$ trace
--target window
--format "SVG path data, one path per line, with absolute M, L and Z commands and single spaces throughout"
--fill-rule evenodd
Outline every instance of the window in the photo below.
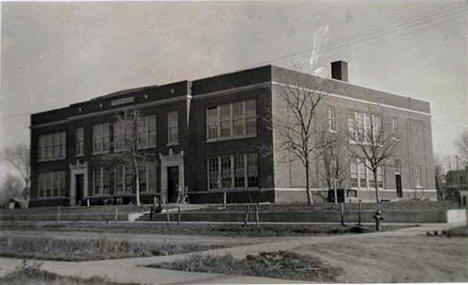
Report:
M 218 136 L 218 109 L 216 108 L 211 108 L 207 109 L 207 138 L 210 139 L 217 138 Z
M 360 161 L 359 162 L 358 170 L 359 172 L 359 187 L 362 188 L 367 188 L 367 169 L 364 162 Z
M 256 128 L 257 130 L 256 121 L 256 102 L 255 100 L 251 100 L 249 101 L 245 101 L 246 115 L 246 134 L 249 135 L 256 135 Z
M 247 165 L 248 183 L 248 187 L 257 187 L 258 185 L 258 161 L 257 154 L 253 153 L 251 153 L 246 155 L 247 161 Z
M 168 144 L 178 144 L 178 111 L 168 112 Z
M 397 173 L 401 173 L 401 163 L 399 159 L 395 159 L 394 163 L 395 165 L 395 172 Z
M 58 133 L 54 133 L 45 135 L 41 135 L 39 138 L 38 155 L 39 161 L 53 160 L 60 159 L 64 159 L 66 156 L 66 132 L 60 132 Z
M 258 161 L 257 154 L 253 153 L 245 154 L 226 155 L 219 157 L 208 158 L 208 189 L 212 190 L 233 188 L 258 187 Z
M 231 163 L 231 156 L 227 155 L 229 156 L 222 156 L 221 159 L 221 187 L 224 188 L 232 188 L 232 182 Z
M 220 117 L 220 136 L 221 138 L 230 137 L 231 135 L 231 114 L 230 109 L 231 111 L 231 105 L 222 105 L 219 107 Z
M 110 173 L 108 169 L 103 167 L 93 169 L 93 188 L 92 195 L 94 196 L 105 195 L 109 195 L 110 193 Z
M 256 100 L 250 100 L 248 101 L 243 101 L 212 107 L 207 109 L 207 140 L 238 138 L 248 136 L 255 136 L 257 131 L 257 123 Z
M 358 169 L 357 165 L 356 160 L 352 160 L 350 163 L 350 169 L 351 187 L 354 188 L 358 188 Z
M 77 128 L 76 131 L 76 156 L 84 155 L 84 129 L 82 128 Z
M 328 130 L 331 132 L 335 132 L 336 130 L 336 125 L 335 112 L 335 108 L 332 106 L 328 106 Z
M 113 138 L 114 148 L 114 152 L 122 151 L 125 150 L 125 129 L 126 131 L 125 125 L 123 121 L 115 121 L 113 125 Z
M 137 129 L 137 133 L 138 147 L 140 148 L 144 148 L 155 147 L 156 145 L 156 115 L 150 115 L 148 116 L 140 117 L 138 120 Z
M 398 118 L 394 117 L 391 119 L 392 133 L 393 138 L 398 139 L 399 139 L 399 133 Z
M 381 167 L 378 167 L 377 170 L 377 184 L 378 188 L 383 188 L 383 171 Z
M 93 152 L 96 153 L 101 153 L 108 152 L 110 147 L 110 126 L 107 122 L 103 124 L 95 125 L 93 128 Z
M 375 143 L 379 143 L 376 140 L 380 139 L 379 136 L 381 130 L 382 122 L 381 116 L 373 114 L 371 115 L 366 113 L 353 111 L 348 111 L 348 131 L 351 137 L 352 141 L 363 143 L 371 143 L 373 140 Z
M 156 191 L 156 163 L 153 161 L 148 161 L 139 165 L 139 172 L 140 192 L 143 193 L 148 193 L 150 192 L 155 193 Z
M 38 186 L 37 191 L 38 189 L 37 196 L 39 198 L 56 198 L 65 196 L 66 182 L 66 171 L 58 171 L 54 172 L 42 173 L 38 175 Z
M 234 187 L 237 188 L 244 188 L 246 184 L 245 177 L 245 162 L 244 155 L 242 154 L 237 154 L 239 155 L 234 155 Z
M 211 189 L 218 189 L 219 187 L 219 177 L 218 179 L 219 171 L 218 159 L 217 157 L 215 158 L 209 158 L 208 161 L 208 188 Z
M 415 177 L 416 187 L 421 187 L 423 186 L 422 181 L 422 173 L 421 166 L 419 165 L 417 165 L 415 169 Z

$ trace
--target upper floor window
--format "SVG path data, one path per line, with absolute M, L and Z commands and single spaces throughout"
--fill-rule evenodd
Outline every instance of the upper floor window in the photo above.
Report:
M 207 109 L 206 121 L 207 131 L 207 140 L 210 141 L 220 139 L 238 138 L 248 136 L 255 136 L 257 131 L 257 115 L 256 100 L 249 100 L 247 101 L 243 101 L 211 107 Z
M 82 127 L 76 129 L 76 156 L 84 155 L 84 130 Z
M 178 136 L 178 113 L 177 111 L 173 111 L 168 113 L 168 144 L 177 144 L 179 143 Z
M 100 153 L 109 152 L 110 146 L 110 127 L 109 123 L 105 123 L 103 124 L 95 125 L 93 128 L 93 152 L 96 153 Z
M 416 187 L 421 187 L 423 186 L 422 181 L 422 170 L 420 165 L 416 165 L 415 170 L 415 179 Z
M 145 116 L 138 118 L 137 125 L 137 139 L 139 148 L 147 148 L 156 146 L 156 133 L 157 131 L 156 126 L 157 124 L 156 115 L 148 115 L 150 116 Z
M 382 125 L 382 120 L 380 115 L 364 113 L 363 112 L 350 111 L 348 114 L 348 131 L 352 141 L 362 143 L 368 143 L 377 144 L 379 143 Z
M 398 118 L 396 117 L 392 117 L 391 122 L 392 132 L 392 136 L 396 139 L 400 138 L 399 137 L 399 133 Z
M 38 185 L 37 190 L 38 188 L 37 197 L 40 198 L 52 198 L 63 197 L 65 196 L 66 180 L 66 171 L 59 171 L 57 172 L 40 173 L 38 176 Z
M 332 106 L 328 106 L 328 130 L 331 132 L 336 132 L 336 125 L 335 108 Z
M 116 152 L 125 150 L 126 139 L 129 135 L 130 128 L 126 128 L 124 123 L 126 122 L 118 120 L 120 121 L 115 121 L 113 125 L 113 137 L 114 151 Z
M 64 159 L 66 156 L 66 132 L 60 132 L 44 135 L 39 136 L 38 156 L 38 160 L 42 161 L 49 160 Z
M 399 159 L 395 159 L 394 163 L 395 165 L 395 172 L 397 173 L 401 173 L 401 161 Z

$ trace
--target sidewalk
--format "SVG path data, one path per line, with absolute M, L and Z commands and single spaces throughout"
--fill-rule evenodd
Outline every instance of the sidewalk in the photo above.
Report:
M 264 278 L 260 277 L 234 276 L 219 274 L 186 272 L 142 267 L 146 265 L 164 262 L 171 262 L 189 256 L 193 253 L 167 256 L 98 261 L 72 262 L 42 261 L 42 269 L 64 276 L 77 276 L 83 278 L 89 278 L 95 276 L 107 277 L 112 281 L 145 284 L 150 284 L 215 283 L 290 283 L 295 281 Z M 205 255 L 219 255 L 230 254 L 237 258 L 242 258 L 249 254 L 255 254 L 262 251 L 268 251 L 289 250 L 303 246 L 322 242 L 341 241 L 376 236 L 409 236 L 424 235 L 427 231 L 442 230 L 450 228 L 449 224 L 426 224 L 419 227 L 401 229 L 396 231 L 353 235 L 298 237 L 288 237 L 281 241 L 271 242 L 206 251 L 199 253 Z M 0 274 L 5 274 L 21 263 L 22 259 L 0 258 Z

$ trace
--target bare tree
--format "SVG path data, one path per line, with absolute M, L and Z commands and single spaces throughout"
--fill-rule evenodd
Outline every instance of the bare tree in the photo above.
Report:
M 399 140 L 393 131 L 390 122 L 382 119 L 382 110 L 377 109 L 373 111 L 370 108 L 368 112 L 348 112 L 348 129 L 344 132 L 349 139 L 348 149 L 352 157 L 355 157 L 369 169 L 373 175 L 374 186 L 376 197 L 376 202 L 379 203 L 379 187 L 378 178 L 379 170 L 382 171 L 385 162 L 394 156 L 396 147 Z M 383 122 L 387 122 L 385 125 Z
M 1 153 L 1 159 L 9 164 L 19 176 L 22 180 L 23 184 L 23 189 L 21 193 L 25 200 L 27 205 L 29 200 L 30 184 L 30 152 L 28 147 L 24 144 L 20 144 L 13 147 L 6 147 Z
M 133 178 L 133 182 L 135 186 L 136 203 L 138 206 L 141 204 L 140 200 L 140 168 L 150 161 L 156 161 L 155 153 L 144 147 L 151 138 L 143 136 L 138 127 L 145 124 L 145 119 L 135 107 L 116 114 L 116 122 L 114 130 L 116 141 L 114 141 L 114 153 L 109 156 L 113 166 L 118 165 L 123 165 L 132 170 Z
M 443 198 L 442 193 L 441 185 L 442 183 L 444 172 L 445 172 L 442 161 L 439 155 L 435 155 L 434 158 L 434 174 L 436 187 L 438 199 L 439 199 Z
M 313 198 L 311 190 L 311 178 L 313 155 L 321 146 L 316 135 L 320 133 L 320 129 L 318 122 L 315 117 L 321 102 L 332 89 L 332 84 L 330 80 L 315 76 L 298 74 L 297 77 L 288 79 L 288 82 L 277 87 L 275 95 L 275 109 L 272 113 L 271 117 L 265 118 L 266 125 L 271 128 L 277 138 L 277 142 L 273 148 L 280 153 L 287 154 L 287 161 L 291 162 L 296 160 L 300 161 L 304 169 L 307 200 L 309 204 L 313 204 Z
M 468 164 L 468 129 L 465 129 L 457 140 L 456 143 L 458 153 L 463 163 Z
M 322 163 L 319 168 L 319 176 L 326 182 L 328 189 L 332 189 L 334 192 L 335 204 L 338 204 L 338 198 L 337 189 L 342 187 L 344 182 L 348 176 L 348 157 L 346 152 L 344 138 L 336 133 L 331 133 L 327 130 L 323 130 L 320 139 L 319 157 L 321 157 Z

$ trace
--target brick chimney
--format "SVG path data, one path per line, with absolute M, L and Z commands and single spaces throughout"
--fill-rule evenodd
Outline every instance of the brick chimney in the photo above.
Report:
M 334 79 L 344 81 L 348 81 L 348 63 L 344 61 L 340 60 L 331 63 L 331 77 Z

